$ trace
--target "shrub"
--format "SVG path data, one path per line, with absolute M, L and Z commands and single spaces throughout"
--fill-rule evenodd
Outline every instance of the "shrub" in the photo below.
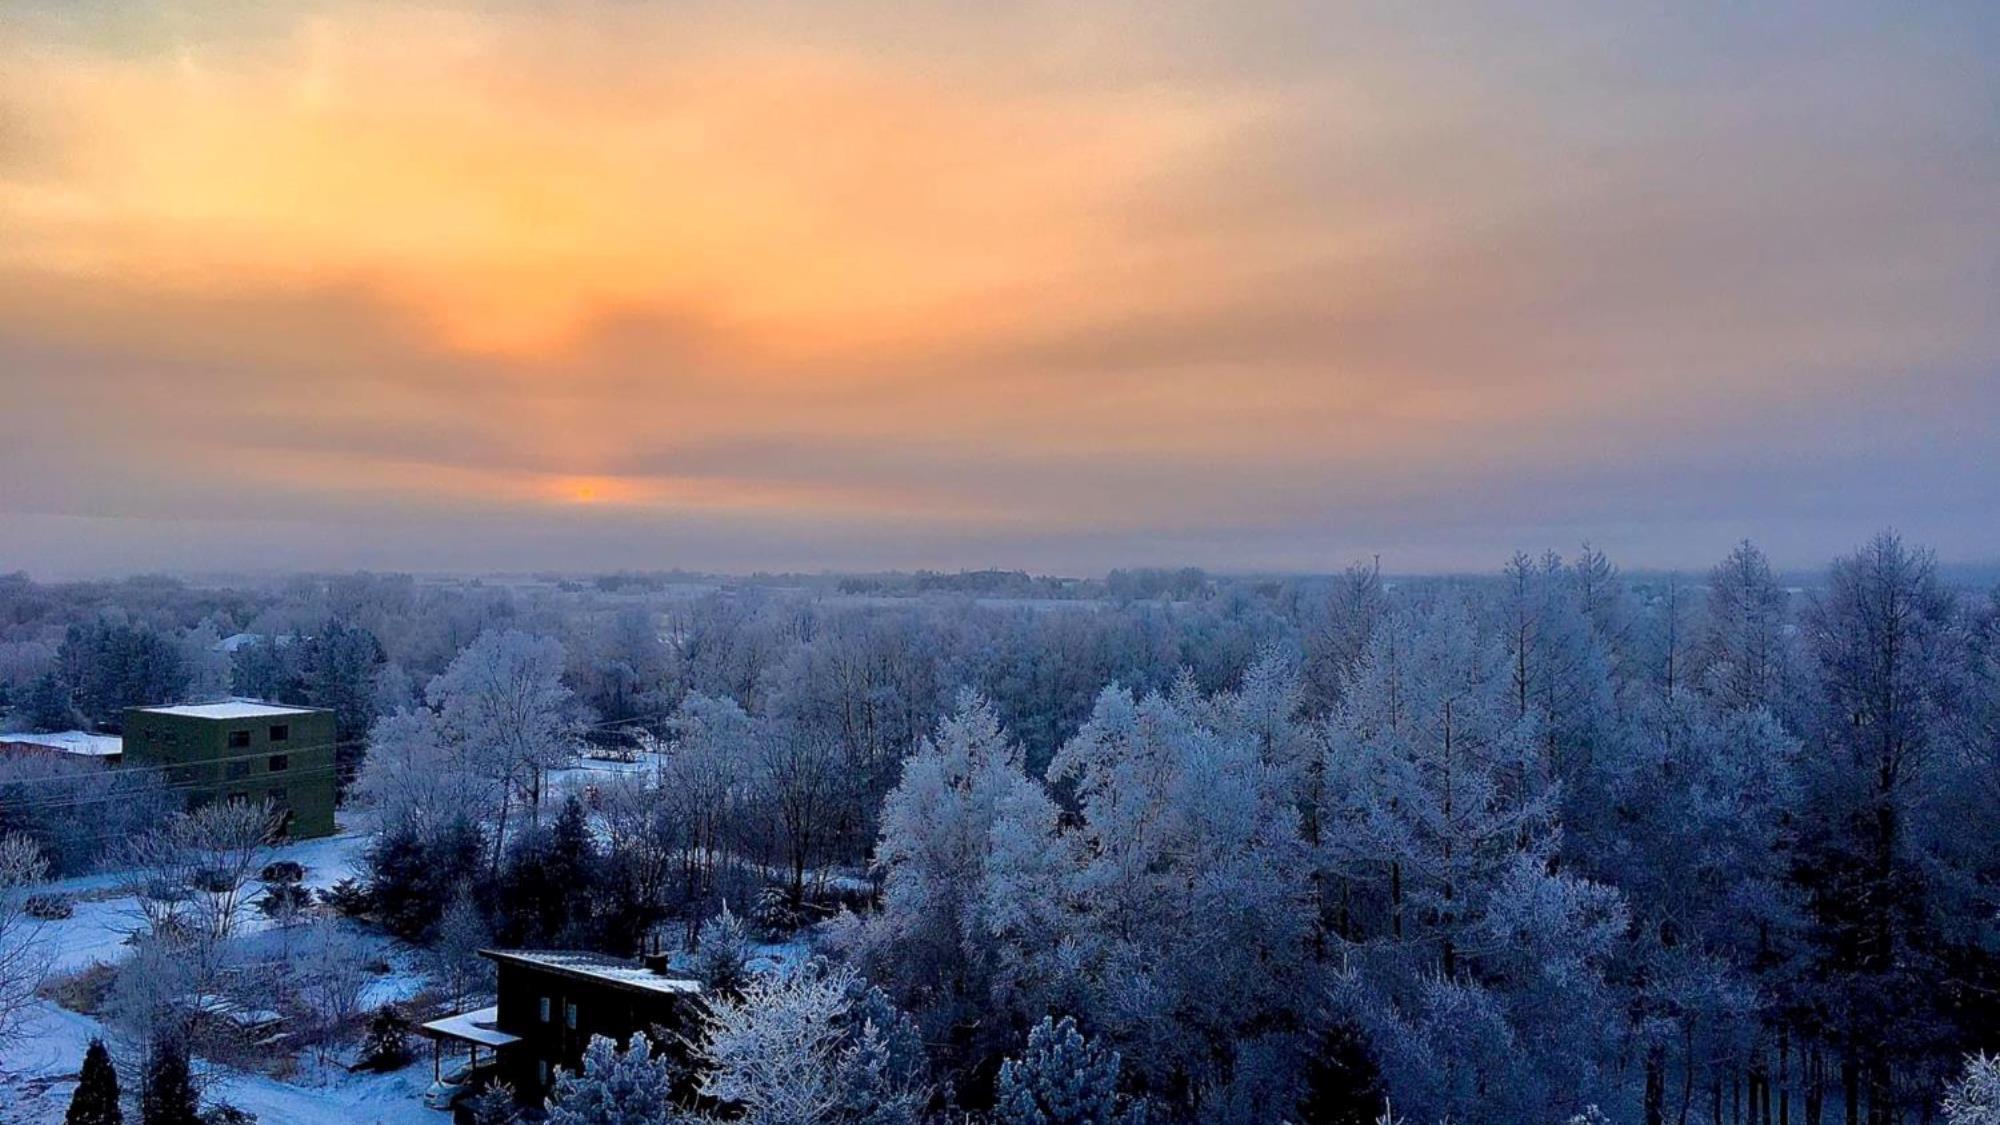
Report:
M 321 901 L 330 909 L 343 916 L 357 917 L 371 912 L 374 905 L 372 897 L 366 888 L 353 878 L 344 878 L 333 885 L 318 892 Z
M 74 901 L 70 895 L 57 892 L 30 895 L 24 902 L 24 910 L 29 917 L 44 921 L 64 920 L 72 917 L 74 910 Z
M 260 872 L 258 877 L 261 882 L 268 884 L 297 884 L 303 881 L 305 871 L 304 867 L 295 861 L 279 860 L 265 865 Z

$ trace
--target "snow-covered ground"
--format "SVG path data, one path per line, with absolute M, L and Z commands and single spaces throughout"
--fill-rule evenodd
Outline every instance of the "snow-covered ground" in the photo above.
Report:
M 291 1081 L 223 1069 L 212 1072 L 208 1095 L 256 1114 L 264 1125 L 442 1125 L 448 1115 L 423 1108 L 419 1095 L 432 1079 L 427 1057 L 394 1074 L 354 1074 L 304 1065 Z M 12 1125 L 53 1125 L 63 1120 L 85 1048 L 92 1036 L 107 1036 L 99 1020 L 39 999 L 29 1013 L 23 1036 L 0 1059 L 0 1120 Z M 119 891 L 120 875 L 111 872 L 65 880 L 55 887 L 79 897 L 73 917 L 43 927 L 37 939 L 53 952 L 56 974 L 72 973 L 95 962 L 114 963 L 128 955 L 125 939 L 135 925 L 133 900 Z M 368 838 L 355 824 L 344 824 L 341 834 L 274 848 L 272 859 L 291 859 L 306 867 L 305 885 L 321 889 L 355 874 Z M 370 934 L 393 971 L 371 982 L 364 998 L 369 1006 L 410 996 L 420 982 L 406 955 L 391 949 L 386 939 Z M 261 940 L 268 921 L 251 911 L 243 921 L 247 941 Z M 138 1076 L 121 1074 L 121 1082 L 130 1088 Z

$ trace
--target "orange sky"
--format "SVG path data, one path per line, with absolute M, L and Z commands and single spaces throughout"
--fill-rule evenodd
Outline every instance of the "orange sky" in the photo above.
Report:
M 1991 490 L 1967 487 L 1999 440 L 1995 66 L 1968 45 L 1995 28 L 1974 10 L 1886 28 L 1862 9 L 1668 18 L 1579 9 L 1328 16 L 1315 6 L 626 5 L 442 7 L 331 2 L 280 6 L 11 4 L 0 26 L 0 442 L 0 523 L 31 570 L 197 566 L 201 551 L 160 524 L 194 520 L 224 536 L 304 526 L 294 565 L 498 567 L 1020 565 L 1077 571 L 1145 561 L 1320 569 L 1384 548 L 1418 565 L 1478 564 L 1505 550 L 1594 539 L 1658 562 L 1705 560 L 1748 532 L 1813 558 L 1890 521 L 1959 555 L 1999 555 Z

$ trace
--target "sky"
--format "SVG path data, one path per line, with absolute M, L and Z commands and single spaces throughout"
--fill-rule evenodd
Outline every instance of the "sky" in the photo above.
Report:
M 1378 553 L 1395 570 L 1494 569 L 1510 552 L 1595 544 L 1629 567 L 1704 567 L 1749 536 L 1785 565 L 1817 565 L 1888 526 L 1958 562 L 2000 559 L 2000 9 L 1990 4 L 1446 4 L 730 2 L 126 4 L 0 0 L 0 567 L 53 578 L 144 571 L 1022 568 L 1079 575 L 1130 564 L 1325 572 Z

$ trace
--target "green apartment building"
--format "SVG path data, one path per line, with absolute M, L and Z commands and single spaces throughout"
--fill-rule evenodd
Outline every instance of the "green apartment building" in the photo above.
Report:
M 332 711 L 239 700 L 222 702 L 127 709 L 124 722 L 124 766 L 161 768 L 167 785 L 182 792 L 191 805 L 215 800 L 270 801 L 286 814 L 284 832 L 293 838 L 325 836 L 335 831 L 335 725 Z

